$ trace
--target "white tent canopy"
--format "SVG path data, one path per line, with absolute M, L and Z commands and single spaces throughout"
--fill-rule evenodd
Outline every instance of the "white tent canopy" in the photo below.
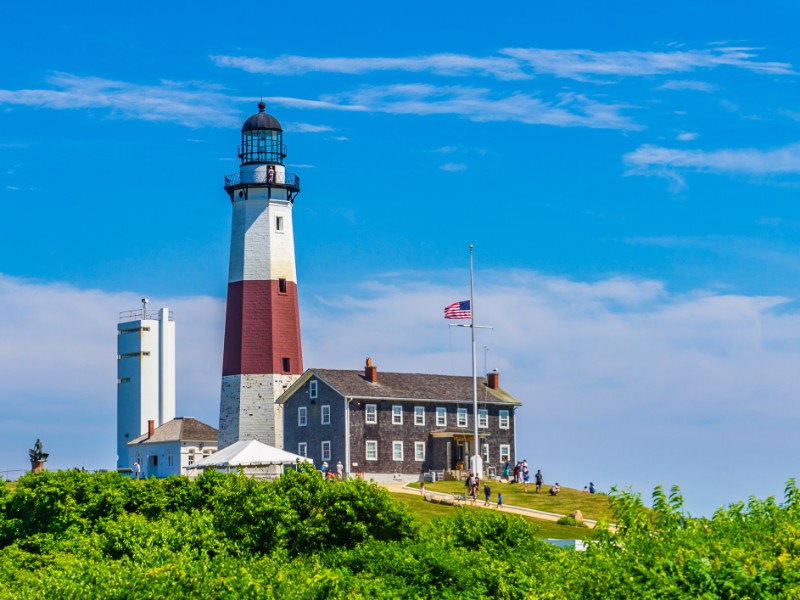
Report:
M 257 469 L 261 467 L 295 465 L 297 461 L 314 463 L 312 460 L 268 445 L 256 440 L 241 440 L 203 459 L 188 467 L 188 469 L 202 469 L 215 468 L 219 470 L 237 470 L 244 467 L 246 473 L 250 469 Z

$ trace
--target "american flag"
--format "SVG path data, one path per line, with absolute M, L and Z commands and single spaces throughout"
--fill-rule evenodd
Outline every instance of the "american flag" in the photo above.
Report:
M 444 317 L 447 319 L 471 319 L 471 311 L 469 299 L 464 301 L 456 302 L 445 307 L 444 312 Z

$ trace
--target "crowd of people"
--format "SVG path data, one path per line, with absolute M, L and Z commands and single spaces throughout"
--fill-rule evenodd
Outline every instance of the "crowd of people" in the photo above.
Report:
M 471 501 L 471 505 L 475 506 L 477 502 L 478 491 L 480 487 L 480 479 L 475 473 L 470 472 L 465 483 L 467 494 Z M 485 499 L 484 507 L 490 506 L 492 491 L 488 481 L 483 484 L 483 491 Z M 502 509 L 503 503 L 502 493 L 497 493 L 497 509 Z
M 510 461 L 506 460 L 503 475 L 510 483 L 522 483 L 525 491 L 527 494 L 531 477 L 528 465 L 527 460 L 523 459 L 514 466 L 512 471 Z M 539 493 L 544 481 L 541 469 L 538 469 L 534 476 L 535 491 Z

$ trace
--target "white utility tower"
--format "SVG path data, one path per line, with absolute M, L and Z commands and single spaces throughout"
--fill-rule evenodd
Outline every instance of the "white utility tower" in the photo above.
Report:
M 148 421 L 153 420 L 156 428 L 175 418 L 175 325 L 171 312 L 166 308 L 151 312 L 147 310 L 147 299 L 142 299 L 142 308 L 121 313 L 117 331 L 118 378 L 117 393 L 117 468 L 129 467 L 127 443 L 148 431 Z

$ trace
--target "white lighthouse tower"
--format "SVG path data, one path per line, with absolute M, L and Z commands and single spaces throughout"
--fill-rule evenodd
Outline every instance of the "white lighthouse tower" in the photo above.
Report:
M 285 172 L 284 161 L 286 155 L 282 127 L 276 118 L 266 113 L 264 102 L 259 102 L 259 112 L 247 119 L 241 131 L 241 145 L 238 153 L 241 163 L 239 172 L 225 177 L 225 188 L 232 202 L 232 224 L 220 409 L 219 450 L 242 439 L 254 439 L 279 448 L 283 442 L 283 423 L 281 407 L 274 402 L 303 372 L 292 219 L 293 202 L 300 189 L 299 177 Z
M 147 310 L 147 300 L 143 299 L 142 309 L 121 312 L 117 329 L 118 382 L 117 389 L 117 468 L 129 467 L 127 443 L 148 430 L 148 422 L 153 421 L 156 428 L 175 418 L 176 407 L 175 376 L 175 325 L 171 310 L 164 308 L 151 312 Z

